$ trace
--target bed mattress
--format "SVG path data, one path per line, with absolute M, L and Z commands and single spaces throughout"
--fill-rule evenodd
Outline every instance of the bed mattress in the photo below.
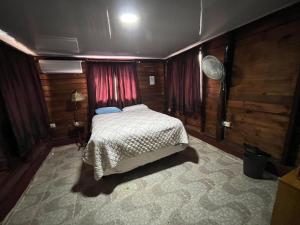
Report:
M 94 176 L 97 181 L 105 175 L 116 173 L 125 172 L 136 167 L 163 157 L 184 149 L 188 143 L 188 138 L 184 127 L 181 121 L 177 119 L 161 113 L 148 109 L 142 109 L 125 112 L 97 115 L 93 117 L 92 124 L 92 133 L 89 141 L 83 152 L 83 161 L 88 164 L 94 166 Z M 153 153 L 151 157 L 151 152 Z

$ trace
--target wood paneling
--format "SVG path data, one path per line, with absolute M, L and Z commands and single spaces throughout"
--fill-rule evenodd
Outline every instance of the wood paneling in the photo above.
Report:
M 74 103 L 70 101 L 71 96 L 72 92 L 76 89 L 86 97 L 84 101 L 78 103 L 78 120 L 87 123 L 88 108 L 87 87 L 87 83 L 85 71 L 85 63 L 82 63 L 83 69 L 83 74 L 40 74 L 40 77 L 49 115 L 50 123 L 56 123 L 56 128 L 51 129 L 52 134 L 52 138 L 56 141 L 63 139 L 71 139 L 74 135 L 74 129 L 72 124 L 74 120 Z
M 157 111 L 162 112 L 164 111 L 164 62 L 162 61 L 151 61 L 145 60 L 138 63 L 137 64 L 137 72 L 142 101 L 145 104 L 150 108 Z M 149 80 L 149 76 L 155 76 L 155 85 L 151 86 L 150 85 Z
M 284 148 L 284 143 L 288 126 L 291 109 L 291 104 L 295 90 L 295 86 L 299 72 L 300 52 L 300 20 L 296 20 L 279 26 L 275 26 L 259 32 L 254 32 L 249 29 L 249 36 L 244 28 L 241 36 L 237 36 L 234 59 L 232 82 L 230 89 L 230 94 L 227 115 L 227 120 L 232 121 L 232 128 L 227 130 L 225 134 L 225 140 L 240 145 L 244 143 L 252 144 L 271 154 L 275 159 L 281 159 Z

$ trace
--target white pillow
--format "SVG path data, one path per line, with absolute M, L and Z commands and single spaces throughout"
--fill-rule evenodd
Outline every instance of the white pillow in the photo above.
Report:
M 139 104 L 137 105 L 129 106 L 122 109 L 124 112 L 128 111 L 139 110 L 148 109 L 148 106 L 147 106 L 143 104 Z

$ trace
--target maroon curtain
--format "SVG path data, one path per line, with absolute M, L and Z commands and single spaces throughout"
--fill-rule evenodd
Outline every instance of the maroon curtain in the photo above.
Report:
M 183 92 L 184 88 L 183 77 L 183 73 L 184 71 L 182 70 L 183 66 L 183 61 L 181 58 L 177 57 L 167 62 L 167 86 L 166 84 L 167 91 L 166 93 L 167 95 L 168 111 L 176 112 L 176 111 L 180 112 L 184 112 L 184 98 Z
M 121 108 L 130 105 L 138 103 L 139 99 L 137 83 L 137 77 L 134 63 L 117 63 L 95 62 L 87 62 L 88 74 L 88 83 L 89 105 L 89 115 L 90 121 L 94 114 L 96 108 L 100 107 L 111 106 L 116 106 Z
M 0 93 L 3 99 L 16 141 L 18 146 L 17 155 L 21 157 L 27 156 L 27 155 L 31 150 L 40 140 L 48 137 L 49 128 L 47 110 L 39 77 L 38 71 L 37 71 L 33 57 L 24 54 L 0 42 Z
M 189 113 L 200 112 L 201 106 L 200 85 L 203 81 L 200 81 L 201 76 L 200 75 L 200 70 L 198 56 L 199 53 L 197 49 L 197 51 L 193 51 L 190 53 L 186 55 L 185 62 L 184 67 L 185 65 L 184 84 L 184 96 L 185 108 L 185 112 Z
M 167 83 L 166 90 L 168 111 L 175 112 L 179 112 L 183 114 L 188 114 L 199 113 L 201 109 L 201 100 L 200 87 L 201 83 L 198 56 L 198 49 L 194 49 L 188 52 L 174 57 L 168 60 L 167 65 L 167 75 L 166 79 Z
M 129 105 L 133 105 L 138 103 L 139 100 L 138 95 L 137 78 L 135 64 L 133 63 L 119 63 L 115 65 L 115 71 L 117 82 L 117 97 L 118 105 L 123 108 Z
M 12 156 L 18 155 L 17 154 L 16 150 L 19 148 L 16 146 L 16 141 L 14 135 L 12 131 L 12 127 L 10 123 L 8 115 L 1 94 L 0 97 L 0 146 L 0 172 L 9 168 L 9 164 L 11 160 Z
M 116 101 L 115 88 L 114 67 L 112 64 L 108 63 L 98 64 L 100 63 L 89 63 L 88 83 L 90 87 L 89 88 L 89 96 L 93 97 L 94 105 L 95 103 L 95 108 L 97 107 L 101 107 L 115 105 Z
M 116 97 L 115 93 L 114 76 L 114 66 L 110 63 L 87 62 L 87 66 L 88 74 L 87 72 L 88 88 L 89 111 L 89 121 L 91 122 L 92 118 L 95 113 L 95 109 L 99 107 L 112 106 L 116 106 L 116 100 L 115 102 Z

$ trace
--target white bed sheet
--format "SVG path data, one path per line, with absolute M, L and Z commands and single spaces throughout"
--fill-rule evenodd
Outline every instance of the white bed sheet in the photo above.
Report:
M 116 168 L 121 168 L 125 161 L 131 164 L 135 162 L 134 158 L 143 158 L 143 162 L 137 160 L 135 165 L 126 165 L 124 172 L 130 169 L 146 163 L 147 159 L 140 156 L 142 154 L 159 151 L 153 159 L 149 156 L 149 161 L 159 158 L 158 153 L 163 157 L 172 153 L 172 151 L 167 154 L 163 152 L 163 149 L 173 146 L 182 146 L 173 152 L 175 152 L 188 144 L 188 138 L 184 127 L 181 121 L 177 119 L 161 113 L 148 109 L 136 110 L 125 112 L 97 115 L 93 117 L 92 124 L 92 134 L 86 148 L 83 150 L 83 161 L 88 164 L 94 166 L 94 176 L 97 181 L 105 175 L 110 174 L 114 171 L 120 172 L 124 171 Z

